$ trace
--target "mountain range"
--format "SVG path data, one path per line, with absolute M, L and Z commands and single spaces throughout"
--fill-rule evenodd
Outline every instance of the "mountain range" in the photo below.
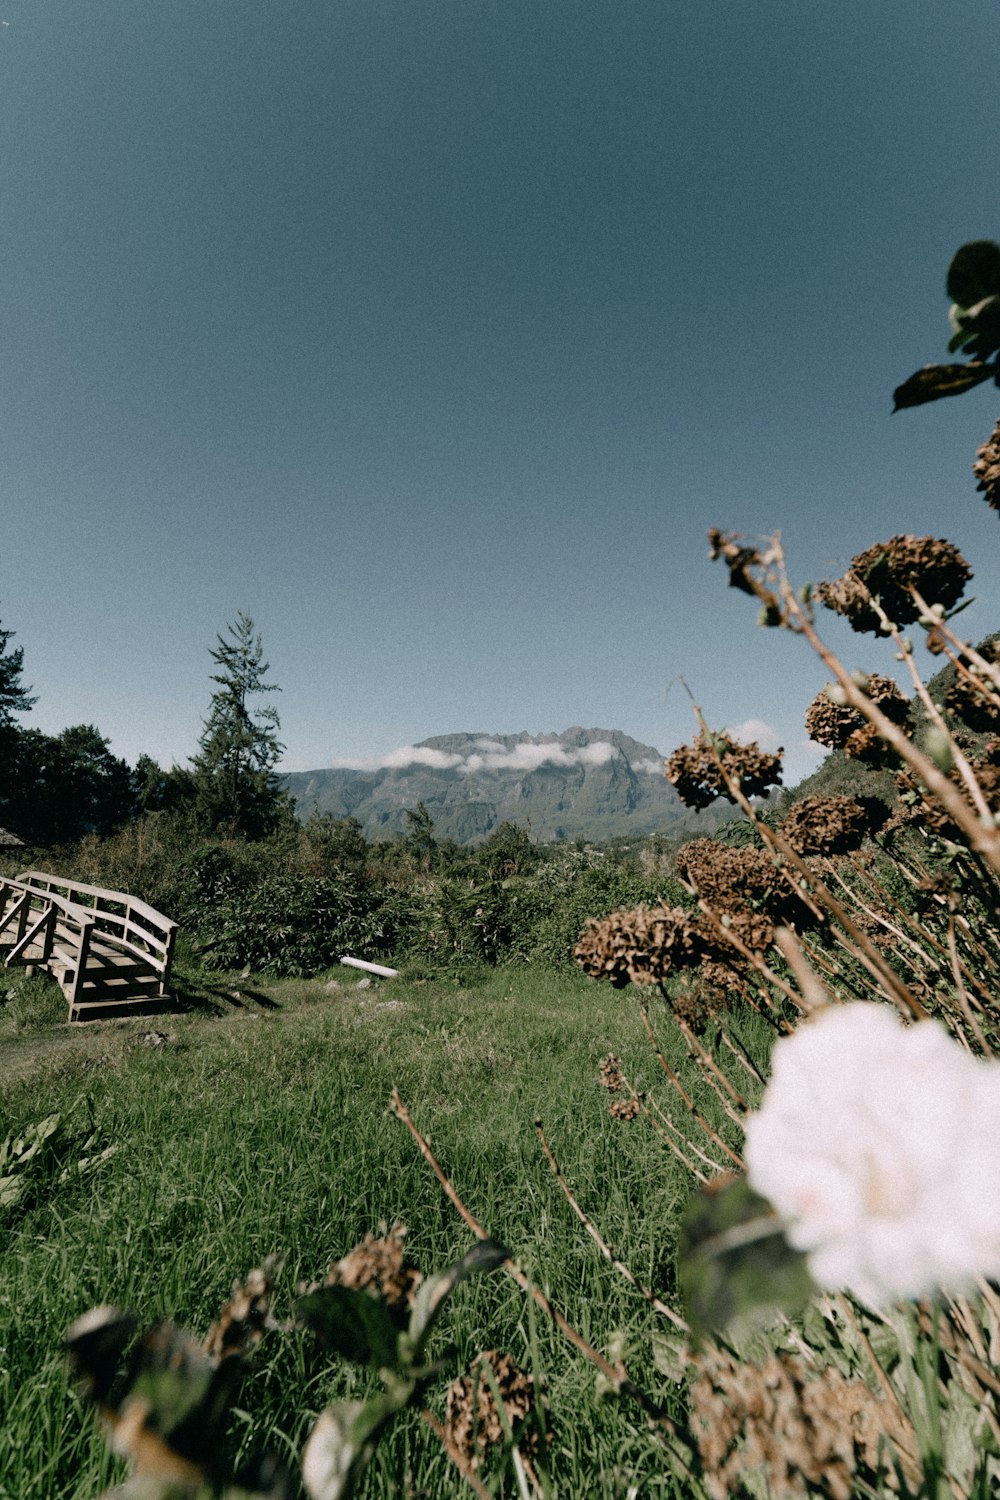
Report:
M 304 820 L 314 812 L 356 817 L 368 839 L 387 839 L 407 831 L 406 811 L 422 802 L 432 817 L 437 835 L 464 844 L 478 843 L 505 820 L 527 828 L 536 843 L 581 838 L 598 841 L 657 833 L 679 836 L 710 832 L 733 810 L 713 808 L 697 814 L 684 807 L 665 777 L 662 754 L 619 730 L 573 727 L 557 734 L 493 734 L 466 732 L 437 736 L 371 760 L 346 763 L 327 769 L 286 773 L 281 781 L 295 799 L 297 815 Z

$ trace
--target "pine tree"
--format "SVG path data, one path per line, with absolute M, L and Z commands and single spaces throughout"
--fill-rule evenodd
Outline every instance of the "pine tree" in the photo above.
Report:
M 30 711 L 36 700 L 22 684 L 23 648 L 8 649 L 8 644 L 15 632 L 0 627 L 0 814 L 5 820 L 18 810 L 21 799 L 20 750 L 23 732 L 15 721 L 14 715 Z
M 23 668 L 23 648 L 8 650 L 8 643 L 15 632 L 0 628 L 0 727 L 11 725 L 14 714 L 28 712 L 37 700 L 30 695 L 30 688 L 22 687 L 21 676 Z
M 290 802 L 273 771 L 284 749 L 278 738 L 280 720 L 274 706 L 252 707 L 253 695 L 278 691 L 277 685 L 263 681 L 270 668 L 263 658 L 262 641 L 251 617 L 238 612 L 235 623 L 227 624 L 228 638 L 217 636 L 218 646 L 209 653 L 221 669 L 210 678 L 217 686 L 199 743 L 200 750 L 191 763 L 198 817 L 206 828 L 253 839 L 271 833 L 290 812 Z

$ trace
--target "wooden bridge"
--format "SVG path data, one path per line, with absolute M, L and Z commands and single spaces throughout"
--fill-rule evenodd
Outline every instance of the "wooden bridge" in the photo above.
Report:
M 14 878 L 0 876 L 0 953 L 6 967 L 43 968 L 57 980 L 68 1001 L 70 1023 L 163 1008 L 169 997 L 169 980 L 177 924 L 133 897 L 30 870 Z

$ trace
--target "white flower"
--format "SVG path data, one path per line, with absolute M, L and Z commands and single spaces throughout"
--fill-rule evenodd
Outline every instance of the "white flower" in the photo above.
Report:
M 784 1217 L 789 1243 L 808 1253 L 811 1274 L 820 1287 L 849 1290 L 871 1306 L 967 1284 L 977 1276 L 1000 1277 L 1000 1064 L 972 1058 L 937 1020 L 905 1027 L 888 1005 L 857 1003 L 827 1008 L 774 1046 L 772 1076 L 759 1111 L 747 1121 L 745 1154 L 749 1182 Z

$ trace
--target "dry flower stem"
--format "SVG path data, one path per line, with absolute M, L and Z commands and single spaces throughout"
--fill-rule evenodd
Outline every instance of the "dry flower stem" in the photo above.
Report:
M 724 1028 L 720 1030 L 720 1037 L 723 1043 L 746 1069 L 752 1078 L 762 1086 L 765 1081 L 759 1071 L 747 1055 L 741 1044 L 733 1040 Z
M 958 954 L 955 936 L 955 923 L 953 914 L 949 914 L 948 927 L 948 946 L 953 978 L 955 983 L 956 991 L 966 1021 L 983 1053 L 991 1058 L 995 1053 L 987 1041 L 973 1013 L 969 995 L 963 980 L 962 967 Z
M 893 624 L 890 631 L 898 653 L 905 662 L 916 693 L 931 720 L 945 738 L 954 764 L 962 779 L 980 818 L 991 820 L 992 814 L 970 764 L 948 728 L 940 711 L 932 699 L 913 659 L 912 651 L 906 650 L 898 628 Z
M 632 1089 L 631 1085 L 627 1085 L 631 1097 L 635 1099 L 641 1112 L 675 1155 L 702 1184 L 707 1184 L 710 1179 L 684 1155 L 682 1149 L 675 1144 L 674 1137 L 689 1151 L 707 1166 L 715 1177 L 729 1169 L 714 1161 L 680 1131 L 664 1112 L 655 1099 L 650 1099 L 649 1104 Z
M 948 642 L 956 652 L 961 654 L 965 660 L 977 666 L 987 676 L 991 679 L 1000 692 L 1000 664 L 992 663 L 985 659 L 971 644 L 964 642 L 951 630 L 946 621 L 943 619 L 936 622 L 934 627 L 935 633 Z M 933 613 L 916 586 L 910 585 L 911 595 L 923 614 L 929 618 Z
M 421 1414 L 423 1419 L 439 1439 L 449 1459 L 480 1500 L 493 1500 L 492 1493 L 480 1480 L 475 1470 L 461 1451 L 451 1440 L 443 1425 L 429 1408 L 424 1408 Z
M 820 981 L 807 962 L 795 935 L 790 928 L 783 926 L 775 929 L 775 942 L 794 976 L 801 992 L 801 999 L 808 1014 L 834 1003 L 835 999 Z
M 663 1055 L 649 1021 L 648 1012 L 643 1008 L 641 1012 L 643 1023 L 653 1047 L 654 1053 L 675 1090 L 682 1100 L 689 1112 L 712 1141 L 730 1158 L 741 1171 L 745 1171 L 745 1164 L 739 1154 L 732 1150 L 700 1113 L 695 1103 L 685 1089 L 677 1075 L 670 1067 Z
M 664 1409 L 621 1371 L 617 1369 L 587 1341 L 549 1301 L 541 1289 L 535 1286 L 511 1258 L 503 1262 L 506 1271 L 574 1346 L 597 1368 L 615 1391 L 630 1398 L 640 1407 L 651 1423 L 673 1437 L 677 1435 L 677 1428 Z M 480 1240 L 488 1239 L 489 1235 L 468 1210 L 406 1109 L 398 1090 L 394 1086 L 391 1097 L 393 1111 L 411 1133 L 425 1159 L 432 1168 L 447 1196 L 464 1222 Z
M 553 1152 L 547 1140 L 541 1120 L 535 1120 L 536 1127 L 542 1148 L 548 1159 L 558 1183 L 569 1204 L 605 1259 L 638 1291 L 645 1301 L 682 1331 L 688 1331 L 689 1326 L 686 1321 L 636 1278 L 629 1268 L 615 1255 L 594 1224 L 589 1219 L 576 1199 L 560 1169 Z
M 692 1054 L 697 1057 L 703 1068 L 708 1070 L 721 1084 L 732 1101 L 740 1108 L 745 1110 L 749 1107 L 747 1102 L 720 1068 L 700 1041 L 687 1021 L 676 1015 L 675 1020 L 684 1035 Z M 742 1117 L 727 1107 L 727 1112 L 736 1124 L 742 1125 Z

